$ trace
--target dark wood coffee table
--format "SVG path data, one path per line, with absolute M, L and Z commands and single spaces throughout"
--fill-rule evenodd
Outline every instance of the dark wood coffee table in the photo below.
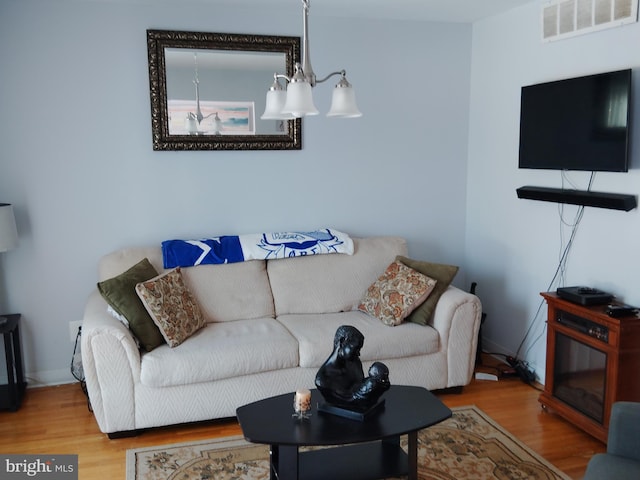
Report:
M 271 480 L 303 479 L 308 480 L 368 480 L 407 475 L 409 479 L 417 480 L 417 441 L 418 431 L 447 419 L 452 415 L 451 410 L 429 391 L 420 387 L 393 385 L 382 397 L 385 401 L 384 408 L 363 422 L 317 411 L 317 404 L 325 401 L 317 390 L 312 390 L 312 417 L 304 420 L 292 419 L 294 393 L 269 398 L 240 407 L 236 411 L 245 439 L 251 442 L 270 445 Z M 408 434 L 408 454 L 400 446 L 400 435 Z M 334 447 L 299 452 L 299 448 L 305 446 L 330 446 Z

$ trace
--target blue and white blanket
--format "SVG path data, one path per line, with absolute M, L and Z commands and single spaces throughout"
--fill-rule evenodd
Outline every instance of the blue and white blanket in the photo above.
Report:
M 309 232 L 282 232 L 251 234 L 236 236 L 222 236 L 197 240 L 169 240 L 162 242 L 162 248 L 164 268 L 185 267 L 209 264 L 221 264 L 239 262 L 256 259 L 279 259 L 300 256 L 339 253 L 351 255 L 354 250 L 353 241 L 347 234 L 327 228 Z

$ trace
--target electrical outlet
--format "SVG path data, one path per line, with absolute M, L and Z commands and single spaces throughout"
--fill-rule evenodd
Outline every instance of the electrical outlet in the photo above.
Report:
M 75 342 L 77 335 L 79 327 L 82 325 L 82 321 L 73 321 L 69 322 L 69 330 L 70 340 L 71 342 Z

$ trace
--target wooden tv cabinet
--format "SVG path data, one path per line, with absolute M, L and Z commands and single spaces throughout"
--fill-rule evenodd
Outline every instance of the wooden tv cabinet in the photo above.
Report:
M 636 374 L 640 369 L 640 318 L 635 315 L 618 318 L 611 317 L 605 313 L 606 305 L 585 306 L 567 301 L 550 292 L 541 293 L 548 305 L 546 362 L 544 391 L 538 399 L 544 409 L 548 408 L 591 435 L 605 443 L 607 439 L 610 413 L 612 404 L 617 401 L 640 401 L 640 383 Z M 568 375 L 582 376 L 580 388 L 566 388 L 571 381 L 566 379 Z M 591 374 L 596 377 L 595 396 L 586 385 L 585 377 Z M 591 401 L 599 397 L 601 402 Z M 562 349 L 569 345 L 568 351 Z M 573 391 L 567 395 L 567 390 Z

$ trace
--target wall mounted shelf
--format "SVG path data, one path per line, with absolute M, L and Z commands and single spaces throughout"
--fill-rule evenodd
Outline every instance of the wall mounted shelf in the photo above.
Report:
M 637 207 L 637 197 L 633 195 L 566 189 L 528 186 L 524 186 L 516 189 L 518 198 L 560 203 L 579 205 L 629 211 Z

